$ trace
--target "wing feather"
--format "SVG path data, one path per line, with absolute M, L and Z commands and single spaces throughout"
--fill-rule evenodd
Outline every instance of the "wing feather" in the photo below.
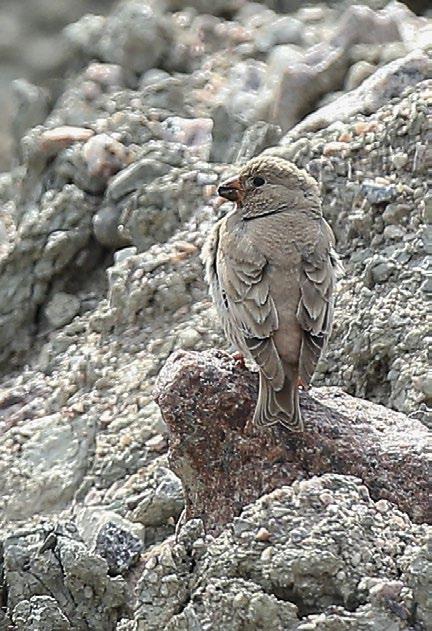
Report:
M 337 274 L 341 267 L 338 257 L 333 247 L 334 243 L 334 237 L 331 229 L 323 219 L 321 247 L 313 248 L 303 253 L 300 274 L 300 299 L 297 311 L 297 318 L 303 331 L 302 347 L 300 357 L 300 376 L 305 385 L 309 385 L 317 363 L 331 332 L 334 309 L 334 290 Z
M 222 307 L 225 311 L 225 317 L 222 317 L 227 335 L 233 344 L 252 356 L 274 389 L 279 390 L 284 386 L 284 372 L 281 360 L 274 343 L 272 336 L 279 326 L 278 314 L 273 300 L 270 294 L 267 259 L 251 246 L 250 250 L 246 247 L 240 251 L 221 252 L 219 248 L 213 267 L 207 263 L 207 269 L 211 268 L 214 272 L 214 283 L 210 282 L 211 291 L 216 302 L 220 305 L 222 300 L 218 301 L 212 288 L 216 282 L 218 286 L 216 292 L 226 297 Z

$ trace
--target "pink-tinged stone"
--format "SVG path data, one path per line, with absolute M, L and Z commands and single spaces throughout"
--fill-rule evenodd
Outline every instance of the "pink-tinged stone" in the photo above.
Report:
M 54 155 L 65 148 L 76 142 L 85 142 L 94 135 L 94 131 L 87 128 L 71 126 L 61 126 L 42 132 L 38 140 L 38 146 L 41 152 L 48 155 Z
M 305 432 L 292 433 L 282 428 L 259 430 L 251 423 L 257 395 L 257 375 L 223 351 L 211 350 L 203 353 L 179 351 L 172 355 L 161 372 L 156 385 L 155 396 L 169 429 L 169 459 L 171 468 L 182 480 L 186 501 L 186 519 L 201 517 L 208 530 L 218 532 L 250 502 L 280 486 L 290 484 L 294 481 L 330 472 L 356 476 L 363 480 L 374 500 L 387 500 L 395 504 L 415 521 L 432 522 L 430 498 L 432 494 L 431 464 L 427 457 L 431 439 L 427 429 L 421 422 L 381 406 L 349 396 L 337 388 L 316 388 L 309 393 L 301 393 L 302 414 L 305 421 Z

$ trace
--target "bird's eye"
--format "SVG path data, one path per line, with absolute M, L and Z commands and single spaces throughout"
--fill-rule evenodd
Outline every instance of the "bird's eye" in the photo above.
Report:
M 265 184 L 265 180 L 264 178 L 260 176 L 257 176 L 253 178 L 253 184 L 255 187 L 259 187 L 264 185 Z

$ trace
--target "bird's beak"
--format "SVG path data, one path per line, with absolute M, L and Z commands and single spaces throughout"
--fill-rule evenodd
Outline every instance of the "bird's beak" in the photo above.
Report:
M 222 197 L 230 201 L 241 203 L 245 192 L 240 180 L 237 176 L 226 181 L 219 186 L 218 190 L 218 194 Z

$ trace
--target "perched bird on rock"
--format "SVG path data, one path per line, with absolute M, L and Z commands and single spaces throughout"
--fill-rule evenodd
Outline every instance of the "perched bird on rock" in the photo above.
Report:
M 271 156 L 254 158 L 241 168 L 237 176 L 224 182 L 218 189 L 219 195 L 236 203 L 236 207 L 214 226 L 203 250 L 207 279 L 213 299 L 229 340 L 240 352 L 252 357 L 259 367 L 259 394 L 253 421 L 260 426 L 280 423 L 292 430 L 304 430 L 299 404 L 298 386 L 308 387 L 320 356 L 331 332 L 333 318 L 335 281 L 340 264 L 334 248 L 334 234 L 322 215 L 318 185 L 310 175 L 284 159 Z

